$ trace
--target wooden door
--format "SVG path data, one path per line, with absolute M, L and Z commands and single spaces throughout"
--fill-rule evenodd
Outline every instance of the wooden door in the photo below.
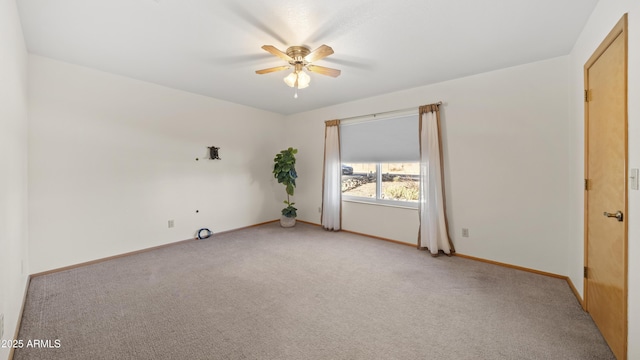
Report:
M 585 65 L 585 161 L 585 308 L 590 314 L 617 358 L 626 360 L 627 336 L 627 214 L 627 99 L 626 86 L 627 32 L 625 15 Z

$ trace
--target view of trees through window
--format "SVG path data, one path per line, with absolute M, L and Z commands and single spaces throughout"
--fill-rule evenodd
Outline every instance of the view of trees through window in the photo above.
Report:
M 342 164 L 342 193 L 347 196 L 360 197 L 371 199 L 384 200 L 417 202 L 419 198 L 419 162 L 410 162 L 408 163 L 348 163 Z

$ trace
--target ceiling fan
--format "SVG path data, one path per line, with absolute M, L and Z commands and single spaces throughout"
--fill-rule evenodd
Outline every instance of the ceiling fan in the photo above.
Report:
M 294 71 L 283 79 L 287 85 L 296 89 L 295 98 L 297 98 L 297 89 L 301 89 L 309 87 L 310 77 L 302 70 L 306 68 L 308 71 L 333 77 L 339 76 L 341 72 L 340 70 L 310 64 L 313 62 L 324 58 L 334 53 L 333 49 L 326 45 L 322 45 L 314 51 L 310 51 L 310 49 L 304 46 L 291 46 L 284 52 L 271 45 L 263 45 L 262 49 L 286 61 L 289 65 L 274 67 L 255 71 L 258 74 L 264 74 L 289 69 L 294 66 Z

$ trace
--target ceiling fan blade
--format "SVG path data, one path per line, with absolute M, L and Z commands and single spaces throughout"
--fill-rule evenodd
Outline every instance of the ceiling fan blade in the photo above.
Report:
M 256 74 L 265 74 L 273 72 L 275 72 L 288 69 L 291 67 L 289 66 L 277 66 L 279 67 L 275 67 L 259 70 L 255 70 Z
M 341 74 L 341 71 L 339 70 L 325 67 L 313 65 L 308 65 L 307 68 L 310 72 L 318 73 L 324 75 L 330 76 L 335 78 Z
M 261 48 L 268 52 L 288 62 L 292 62 L 295 60 L 285 53 L 271 45 L 265 45 Z
M 313 51 L 305 57 L 305 61 L 309 63 L 319 60 L 330 55 L 334 53 L 333 49 L 330 47 L 326 45 L 321 45 L 320 47 Z

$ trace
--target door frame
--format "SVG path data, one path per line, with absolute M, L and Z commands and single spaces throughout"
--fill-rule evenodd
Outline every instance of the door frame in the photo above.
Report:
M 623 210 L 625 219 L 624 223 L 623 240 L 624 255 L 623 260 L 624 272 L 623 305 L 624 327 L 624 359 L 626 359 L 628 343 L 628 218 L 628 107 L 628 15 L 625 13 L 594 52 L 584 66 L 584 88 L 585 92 L 584 111 L 584 133 L 585 137 L 584 160 L 584 175 L 585 180 L 584 199 L 584 266 L 588 270 L 588 230 L 589 226 L 588 207 L 588 190 L 589 136 L 589 106 L 588 101 L 591 94 L 588 92 L 589 88 L 589 81 L 588 72 L 590 68 L 619 36 L 624 36 L 624 104 L 625 108 L 624 115 L 624 190 L 624 203 Z M 588 283 L 586 275 L 583 281 L 583 297 L 582 306 L 585 311 L 588 311 Z

